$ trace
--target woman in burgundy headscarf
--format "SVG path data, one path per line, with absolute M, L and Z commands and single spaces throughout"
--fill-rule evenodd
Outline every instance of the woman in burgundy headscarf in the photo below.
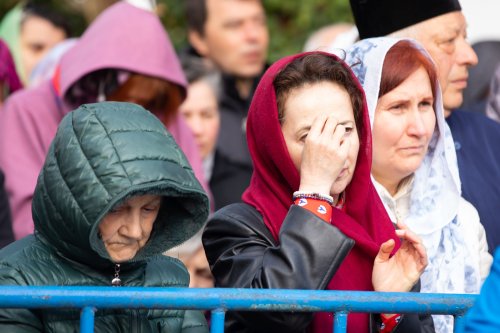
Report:
M 358 82 L 346 64 L 334 55 L 316 52 L 286 57 L 273 64 L 264 75 L 256 91 L 250 109 L 247 124 L 247 137 L 254 168 L 251 184 L 243 196 L 244 203 L 230 205 L 218 211 L 208 223 L 203 236 L 203 244 L 218 287 L 258 288 L 405 291 L 418 287 L 419 277 L 427 264 L 427 255 L 419 239 L 403 225 L 393 226 L 370 180 L 371 154 L 371 132 L 364 95 Z M 240 312 L 227 314 L 226 332 L 332 332 L 332 314 Z M 348 314 L 348 332 L 366 332 L 380 329 L 380 322 L 385 323 L 382 332 L 421 332 L 424 327 L 433 330 L 431 317 L 412 315 L 373 315 L 371 322 L 368 314 Z

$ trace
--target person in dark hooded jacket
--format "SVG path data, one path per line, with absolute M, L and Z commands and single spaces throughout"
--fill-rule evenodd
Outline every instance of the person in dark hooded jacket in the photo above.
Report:
M 151 113 L 136 104 L 117 102 L 103 102 L 83 105 L 63 118 L 38 178 L 32 205 L 35 228 L 35 234 L 13 243 L 0 251 L 0 284 L 20 286 L 69 286 L 188 287 L 189 273 L 179 259 L 163 256 L 163 252 L 185 241 L 202 228 L 209 212 L 208 197 L 197 180 L 184 155 L 160 121 Z M 136 309 L 97 310 L 95 320 L 95 332 L 208 332 L 206 321 L 200 311 Z M 77 332 L 79 325 L 79 309 L 0 309 L 0 332 Z

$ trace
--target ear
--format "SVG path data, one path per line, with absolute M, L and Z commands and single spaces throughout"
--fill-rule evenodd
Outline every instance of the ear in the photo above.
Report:
M 204 37 L 200 35 L 197 31 L 191 29 L 188 33 L 188 38 L 189 42 L 201 56 L 206 57 L 207 57 L 209 53 L 209 49 L 206 41 Z

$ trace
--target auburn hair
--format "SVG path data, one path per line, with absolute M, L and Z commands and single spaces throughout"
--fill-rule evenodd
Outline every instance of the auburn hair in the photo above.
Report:
M 435 97 L 437 77 L 436 69 L 432 61 L 417 48 L 414 44 L 406 40 L 404 40 L 397 43 L 390 49 L 386 55 L 383 66 L 379 92 L 379 98 L 396 88 L 412 74 L 421 67 L 425 69 L 429 77 L 434 98 Z

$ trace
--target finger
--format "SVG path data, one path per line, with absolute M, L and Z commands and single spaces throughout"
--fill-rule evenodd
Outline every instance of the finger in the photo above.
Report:
M 425 246 L 421 243 L 419 243 L 415 245 L 414 248 L 419 256 L 420 257 L 420 261 L 421 263 L 424 267 L 428 265 L 428 259 L 427 252 Z
M 311 125 L 311 127 L 308 134 L 308 138 L 316 138 L 320 136 L 327 120 L 327 115 L 321 114 L 320 113 L 313 121 Z
M 408 230 L 395 230 L 398 237 L 402 239 L 402 243 L 401 247 L 414 250 L 419 257 L 421 263 L 426 267 L 428 263 L 428 259 L 426 250 L 425 246 L 419 237 Z
M 385 242 L 381 245 L 378 253 L 375 260 L 384 261 L 385 261 L 389 260 L 390 256 L 391 253 L 395 246 L 395 243 L 393 239 L 391 239 Z
M 333 133 L 332 137 L 332 140 L 335 144 L 340 146 L 340 145 L 347 140 L 344 140 L 344 139 L 346 131 L 345 126 L 341 124 L 337 124 L 337 125 L 332 133 Z
M 327 135 L 328 140 L 331 140 L 335 130 L 338 125 L 338 120 L 335 116 L 331 115 L 328 115 L 326 120 L 325 125 L 323 129 L 323 134 Z
M 349 137 L 345 137 L 345 135 L 341 140 L 339 150 L 339 154 L 340 156 L 344 156 L 346 159 L 350 149 L 351 141 Z M 345 127 L 344 129 L 344 134 L 345 132 Z
M 408 229 L 404 230 L 398 229 L 397 231 L 396 229 L 396 234 L 400 239 L 409 241 L 410 242 L 415 244 L 416 243 L 422 243 L 422 239 L 419 236 Z
M 420 261 L 423 266 L 423 270 L 428 264 L 428 258 L 425 247 L 423 246 L 422 245 L 420 249 L 418 249 L 418 252 L 420 256 Z

